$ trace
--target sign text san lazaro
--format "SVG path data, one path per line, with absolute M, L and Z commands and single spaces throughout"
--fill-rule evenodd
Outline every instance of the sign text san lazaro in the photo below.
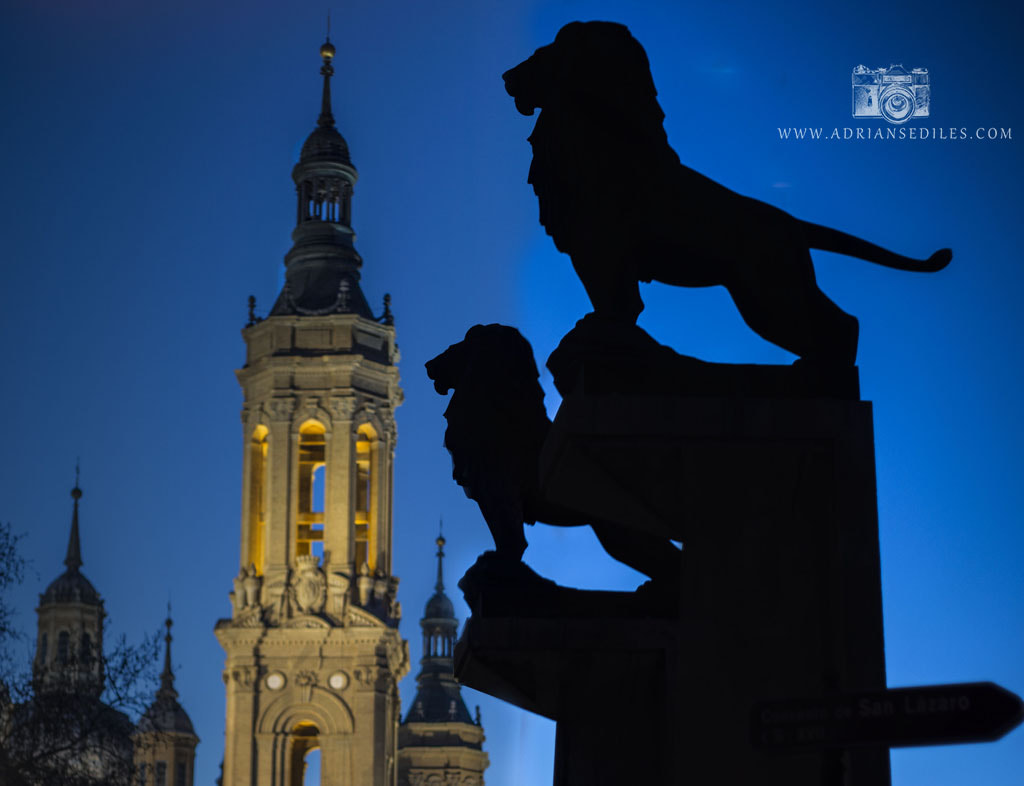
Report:
M 999 739 L 1024 720 L 1024 705 L 1017 695 L 991 682 L 979 682 L 906 688 L 797 700 L 766 701 L 754 705 L 751 715 L 751 741 L 755 746 L 770 749 L 805 749 L 864 746 L 897 747 L 992 741 Z

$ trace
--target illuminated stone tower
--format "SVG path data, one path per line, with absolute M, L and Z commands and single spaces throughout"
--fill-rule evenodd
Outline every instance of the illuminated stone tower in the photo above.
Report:
M 357 174 L 331 112 L 330 80 L 335 49 L 328 41 L 322 47 L 323 98 L 317 126 L 306 140 L 292 175 L 297 191 L 297 222 L 285 261 L 285 283 L 267 319 L 252 316 L 243 334 L 248 349 L 245 367 L 236 373 L 243 390 L 243 485 L 240 566 L 232 594 L 233 617 L 219 621 L 215 631 L 226 652 L 227 715 L 224 770 L 224 786 L 296 786 L 302 782 L 307 752 L 320 748 L 322 785 L 392 786 L 396 779 L 396 740 L 400 708 L 397 683 L 408 670 L 408 647 L 398 634 L 397 578 L 392 575 L 392 467 L 395 443 L 394 409 L 401 403 L 395 334 L 386 297 L 382 316 L 374 317 L 359 286 L 361 259 L 354 247 L 350 202 Z
M 489 763 L 488 754 L 481 749 L 485 738 L 478 710 L 475 720 L 470 716 L 453 673 L 453 656 L 458 624 L 452 603 L 444 591 L 443 577 L 444 537 L 437 537 L 437 579 L 433 596 L 427 602 L 421 624 L 423 635 L 423 653 L 420 672 L 417 678 L 417 692 L 410 709 L 399 731 L 399 786 L 420 786 L 426 784 L 458 784 L 462 786 L 484 786 L 483 774 Z

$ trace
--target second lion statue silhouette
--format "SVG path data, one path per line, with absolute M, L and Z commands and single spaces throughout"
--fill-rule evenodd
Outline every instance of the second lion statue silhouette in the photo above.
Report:
M 568 253 L 598 316 L 633 323 L 643 308 L 637 282 L 657 281 L 678 286 L 726 286 L 745 322 L 759 335 L 805 359 L 830 364 L 853 364 L 857 358 L 858 322 L 828 298 L 817 286 L 809 248 L 829 250 L 902 270 L 928 272 L 940 270 L 950 262 L 953 252 L 944 248 L 923 261 L 902 256 L 849 234 L 800 220 L 764 202 L 740 195 L 683 165 L 667 141 L 646 54 L 624 25 L 606 22 L 573 22 L 560 29 L 555 41 L 503 75 L 507 90 L 522 114 L 542 109 L 530 139 L 534 152 L 529 177 L 540 204 L 540 220 L 560 251 Z
M 444 415 L 448 423 L 444 443 L 452 458 L 453 477 L 469 498 L 476 501 L 494 540 L 496 557 L 507 563 L 519 562 L 527 546 L 522 525 L 540 522 L 556 526 L 589 525 L 608 554 L 666 587 L 673 588 L 678 573 L 680 553 L 670 540 L 626 529 L 621 522 L 601 521 L 551 503 L 542 495 L 539 480 L 539 458 L 550 428 L 532 348 L 516 328 L 493 324 L 472 326 L 463 339 L 426 363 L 426 370 L 438 394 L 453 394 Z

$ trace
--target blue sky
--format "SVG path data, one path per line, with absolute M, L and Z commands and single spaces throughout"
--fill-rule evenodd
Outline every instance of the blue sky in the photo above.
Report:
M 589 306 L 570 268 L 536 222 L 536 201 L 526 181 L 532 120 L 516 113 L 499 77 L 575 18 L 625 22 L 648 50 L 670 141 L 686 164 L 740 192 L 916 257 L 948 245 L 957 253 L 951 268 L 933 277 L 915 276 L 816 251 L 821 288 L 861 322 L 860 364 L 863 396 L 874 402 L 888 673 L 891 686 L 990 679 L 1024 693 L 1024 610 L 1021 373 L 1024 344 L 1021 314 L 1022 107 L 1019 95 L 1021 11 L 1001 4 L 862 2 L 841 9 L 813 3 L 537 2 L 359 2 L 334 7 L 335 115 L 359 172 L 353 218 L 370 302 L 392 293 L 406 401 L 400 410 L 395 506 L 396 566 L 414 664 L 419 658 L 418 618 L 433 583 L 433 539 L 441 515 L 448 540 L 450 586 L 489 541 L 478 511 L 453 484 L 442 441 L 444 405 L 422 373 L 422 364 L 480 321 L 518 325 L 542 361 Z M 232 372 L 242 363 L 246 297 L 254 293 L 264 314 L 279 289 L 294 211 L 290 169 L 317 116 L 324 4 L 5 1 L 0 43 L 4 121 L 0 125 L 0 208 L 5 234 L 0 334 L 5 346 L 0 453 L 0 518 L 22 533 L 35 571 L 16 595 L 22 628 L 33 629 L 36 594 L 62 569 L 76 456 L 82 459 L 83 570 L 106 598 L 111 635 L 158 629 L 168 597 L 174 602 L 178 688 L 200 734 L 196 783 L 212 784 L 223 750 L 223 654 L 212 633 L 237 570 L 241 463 L 240 392 Z M 779 139 L 779 127 L 880 127 L 850 116 L 850 69 L 857 64 L 929 67 L 933 88 L 933 117 L 907 127 L 1013 129 L 1011 140 L 796 141 Z M 640 325 L 676 350 L 712 361 L 787 363 L 793 358 L 750 333 L 721 289 L 685 290 L 650 285 Z M 467 690 L 467 703 L 482 705 L 492 786 L 546 782 L 551 770 L 554 725 Z M 996 744 L 901 750 L 892 756 L 898 786 L 1018 783 L 1024 731 Z M 578 586 L 630 588 L 637 577 L 604 556 L 588 533 L 534 528 L 526 560 L 544 575 Z

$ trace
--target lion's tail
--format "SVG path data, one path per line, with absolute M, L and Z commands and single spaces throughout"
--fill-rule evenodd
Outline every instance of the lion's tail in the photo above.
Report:
M 940 249 L 924 260 L 903 256 L 849 234 L 827 227 L 803 221 L 799 221 L 809 247 L 838 253 L 866 260 L 884 266 L 901 270 L 916 272 L 936 272 L 947 266 L 953 257 L 951 249 Z

